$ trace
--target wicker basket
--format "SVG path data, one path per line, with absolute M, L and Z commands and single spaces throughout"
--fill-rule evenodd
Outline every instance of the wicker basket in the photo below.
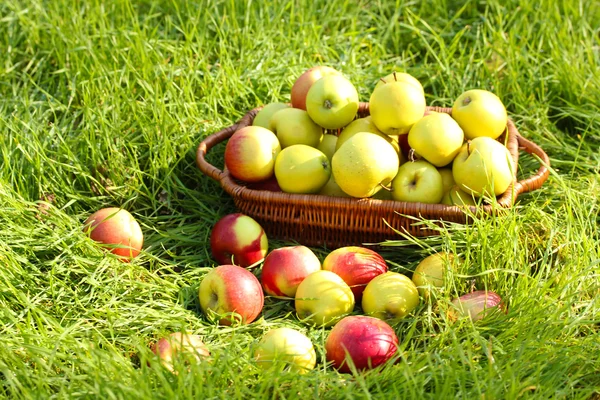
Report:
M 238 129 L 250 125 L 260 108 L 250 111 L 237 123 L 207 137 L 199 145 L 197 151 L 197 165 L 203 173 L 218 181 L 224 190 L 231 195 L 239 211 L 256 219 L 265 230 L 269 237 L 293 241 L 310 246 L 325 246 L 335 248 L 350 245 L 375 244 L 400 237 L 395 230 L 417 236 L 429 236 L 438 233 L 435 229 L 423 228 L 423 224 L 415 224 L 415 217 L 438 221 L 445 221 L 466 224 L 469 220 L 468 215 L 462 207 L 434 204 L 402 202 L 388 200 L 343 198 L 311 194 L 293 194 L 250 189 L 234 179 L 226 169 L 222 171 L 206 161 L 205 156 L 210 149 L 229 138 Z M 506 192 L 497 198 L 497 205 L 470 206 L 470 211 L 475 214 L 493 215 L 503 208 L 511 207 L 519 194 L 540 188 L 549 175 L 549 160 L 547 154 L 536 144 L 520 136 L 513 122 L 509 120 L 507 134 L 498 139 L 505 143 L 512 157 L 515 180 Z M 520 181 L 516 180 L 517 167 L 520 150 L 537 155 L 542 163 L 535 175 Z M 358 114 L 361 117 L 369 115 L 368 103 L 361 103 Z M 451 113 L 451 108 L 427 107 L 432 111 Z

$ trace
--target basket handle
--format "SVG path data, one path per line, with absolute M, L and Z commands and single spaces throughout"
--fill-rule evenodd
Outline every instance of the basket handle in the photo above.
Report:
M 514 187 L 515 193 L 520 194 L 539 189 L 547 179 L 549 176 L 550 172 L 548 168 L 550 165 L 550 161 L 548 156 L 542 148 L 533 142 L 520 135 L 517 135 L 518 144 L 520 149 L 524 150 L 528 153 L 537 156 L 541 164 L 536 174 L 528 178 L 522 180 L 515 183 Z

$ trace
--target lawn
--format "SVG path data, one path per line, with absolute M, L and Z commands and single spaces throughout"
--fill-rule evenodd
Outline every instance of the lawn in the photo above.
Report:
M 600 5 L 597 0 L 489 0 L 364 1 L 330 0 L 129 1 L 7 0 L 0 5 L 0 396 L 11 399 L 62 398 L 140 399 L 327 398 L 600 399 L 600 200 Z M 506 300 L 508 310 L 475 323 L 464 320 L 452 324 L 435 304 L 424 303 L 411 315 L 393 326 L 400 340 L 396 362 L 359 374 L 340 374 L 324 360 L 324 342 L 330 329 L 310 328 L 299 321 L 290 301 L 267 298 L 261 318 L 246 326 L 220 327 L 206 318 L 200 310 L 197 291 L 202 278 L 217 265 L 210 253 L 209 234 L 217 219 L 236 210 L 232 198 L 195 166 L 196 148 L 203 138 L 239 120 L 249 109 L 274 101 L 287 101 L 296 76 L 313 65 L 327 65 L 342 71 L 357 87 L 361 101 L 367 101 L 376 80 L 394 70 L 408 72 L 421 81 L 429 105 L 448 107 L 466 89 L 481 88 L 498 94 L 522 135 L 540 145 L 551 158 L 551 175 L 541 189 L 518 197 L 518 204 L 500 217 L 475 219 L 471 226 L 448 225 L 435 237 L 408 238 L 393 234 L 381 252 L 392 270 L 410 275 L 420 260 L 435 251 L 453 251 L 463 259 L 448 285 L 445 302 L 474 288 L 494 290 Z M 93 212 L 108 205 L 126 208 L 139 220 L 145 239 L 143 253 L 129 264 L 105 253 L 81 231 L 84 220 Z M 252 349 L 267 330 L 287 326 L 309 335 L 317 352 L 317 368 L 305 375 L 272 369 L 263 372 L 252 359 Z M 173 374 L 158 364 L 148 346 L 158 338 L 178 329 L 200 334 L 212 353 L 211 360 Z M 533 175 L 540 164 L 534 157 L 522 153 L 519 176 Z M 223 145 L 210 152 L 209 161 L 223 168 Z M 271 249 L 292 244 L 270 237 Z M 328 248 L 312 248 L 322 261 Z

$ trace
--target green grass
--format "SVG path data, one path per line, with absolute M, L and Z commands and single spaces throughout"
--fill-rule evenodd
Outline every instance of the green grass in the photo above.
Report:
M 600 395 L 600 201 L 600 6 L 597 0 L 389 1 L 300 0 L 292 1 L 32 1 L 7 0 L 0 4 L 0 395 L 9 399 L 52 398 L 132 399 L 137 398 L 374 398 L 597 399 Z M 465 259 L 448 286 L 448 297 L 434 307 L 423 305 L 413 315 L 394 326 L 401 341 L 398 362 L 362 374 L 341 376 L 324 361 L 326 330 L 303 327 L 289 302 L 267 298 L 262 318 L 248 326 L 218 327 L 200 313 L 196 290 L 202 278 L 214 265 L 208 244 L 209 231 L 218 218 L 235 210 L 232 199 L 195 167 L 195 150 L 202 138 L 236 121 L 250 108 L 273 101 L 287 101 L 293 80 L 306 68 L 319 64 L 334 66 L 350 78 L 366 102 L 375 81 L 395 69 L 411 73 L 423 82 L 429 105 L 449 106 L 464 89 L 490 89 L 502 98 L 522 134 L 542 146 L 551 157 L 552 175 L 540 190 L 521 196 L 517 207 L 501 217 L 476 220 L 472 226 L 444 226 L 440 236 L 409 241 L 398 236 L 382 252 L 394 270 L 409 273 L 424 256 L 435 250 L 455 251 Z M 146 240 L 142 255 L 129 265 L 103 253 L 80 230 L 87 215 L 104 206 L 121 206 L 131 211 L 141 224 Z M 253 362 L 250 352 L 265 331 L 276 326 L 293 326 L 311 337 L 318 353 L 317 369 L 304 376 L 273 370 L 261 372 Z M 196 365 L 175 375 L 157 365 L 147 345 L 161 335 L 183 329 L 202 335 L 212 353 L 212 362 Z M 508 313 L 494 315 L 481 322 L 450 324 L 440 311 L 452 297 L 473 287 L 494 289 L 508 302 Z M 524 155 L 519 163 L 523 176 L 534 173 L 539 162 Z M 210 162 L 222 167 L 222 146 L 209 156 Z M 271 248 L 289 244 L 271 239 Z M 322 259 L 328 250 L 315 248 Z

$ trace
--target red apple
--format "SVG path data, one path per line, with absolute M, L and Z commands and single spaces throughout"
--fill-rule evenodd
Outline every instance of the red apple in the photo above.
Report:
M 340 276 L 351 288 L 357 302 L 361 301 L 363 292 L 366 286 L 372 279 L 388 270 L 386 262 L 380 254 L 370 249 L 357 246 L 349 246 L 336 249 L 329 253 L 323 262 L 323 269 L 331 271 Z
M 157 341 L 152 347 L 152 351 L 159 357 L 161 364 L 174 373 L 174 360 L 183 356 L 188 360 L 193 360 L 196 362 L 200 362 L 205 358 L 211 355 L 207 347 L 203 342 L 200 336 L 181 332 L 175 332 Z
M 139 225 L 133 216 L 127 211 L 123 209 L 110 207 L 99 210 L 88 217 L 84 224 L 84 231 L 89 234 L 90 238 L 95 241 L 101 243 L 114 254 L 120 256 L 122 261 L 128 261 L 138 255 L 143 245 L 143 234 Z
M 296 79 L 291 89 L 291 101 L 292 107 L 306 110 L 306 95 L 311 86 L 318 80 L 324 76 L 334 74 L 339 75 L 340 72 L 332 68 L 325 66 L 316 66 L 307 70 Z
M 199 287 L 199 298 L 202 311 L 207 315 L 214 313 L 221 316 L 219 323 L 223 325 L 230 325 L 235 321 L 248 324 L 255 320 L 262 310 L 264 303 L 264 295 L 259 281 L 251 272 L 244 268 L 233 265 L 222 265 L 210 271 L 202 280 Z
M 279 185 L 275 176 L 273 175 L 272 177 L 266 180 L 260 182 L 248 183 L 247 188 L 255 190 L 263 190 L 275 192 L 282 192 L 282 191 Z
M 233 264 L 247 267 L 257 263 L 264 259 L 268 251 L 268 239 L 263 229 L 260 224 L 250 217 L 240 213 L 234 213 L 222 217 L 214 226 L 211 232 L 210 243 L 212 254 L 216 261 L 220 264 Z
M 247 126 L 238 130 L 231 136 L 227 142 L 224 154 L 225 165 L 232 176 L 237 179 L 247 182 L 258 182 L 263 181 L 273 176 L 275 159 L 281 150 L 281 147 L 278 139 L 274 133 L 265 128 L 257 126 Z
M 302 246 L 290 246 L 272 250 L 266 257 L 263 264 L 261 279 L 264 290 L 267 295 L 276 296 L 285 296 L 293 298 L 295 296 L 298 285 L 310 274 L 321 269 L 321 264 L 317 256 L 308 247 Z
M 341 372 L 347 373 L 351 371 L 350 360 L 358 371 L 374 368 L 388 361 L 397 352 L 398 338 L 393 329 L 385 322 L 376 318 L 365 316 L 349 316 L 344 318 L 335 325 L 327 338 L 325 345 L 327 361 L 333 362 L 333 366 Z

